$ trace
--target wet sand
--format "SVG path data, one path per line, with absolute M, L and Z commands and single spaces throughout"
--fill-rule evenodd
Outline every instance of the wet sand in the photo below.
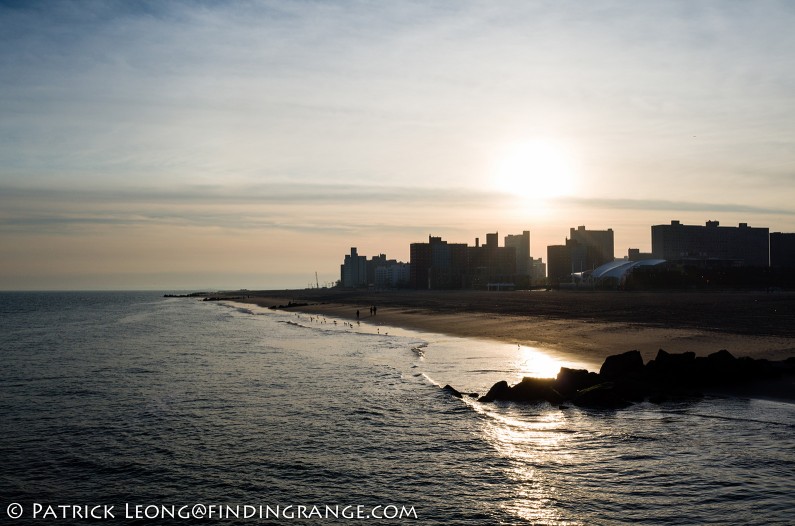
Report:
M 685 293 L 676 292 L 642 293 L 576 291 L 500 292 L 458 291 L 394 291 L 382 292 L 321 290 L 245 292 L 246 297 L 238 300 L 268 307 L 295 302 L 307 304 L 290 310 L 352 320 L 356 320 L 356 310 L 362 323 L 397 327 L 467 337 L 474 337 L 549 349 L 557 354 L 598 368 L 606 356 L 634 349 L 641 351 L 645 360 L 652 359 L 660 348 L 670 352 L 692 351 L 699 355 L 706 355 L 725 348 L 735 355 L 778 360 L 795 356 L 795 294 L 731 292 Z M 370 306 L 377 306 L 377 315 L 370 315 Z

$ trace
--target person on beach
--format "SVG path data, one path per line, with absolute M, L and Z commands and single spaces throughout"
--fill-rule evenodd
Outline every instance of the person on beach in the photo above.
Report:
M 360 312 L 358 309 L 356 312 L 356 315 L 357 321 L 360 317 Z

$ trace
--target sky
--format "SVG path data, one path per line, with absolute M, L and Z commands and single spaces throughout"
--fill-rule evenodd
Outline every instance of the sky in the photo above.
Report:
M 0 1 L 0 290 L 297 288 L 339 280 L 339 266 L 353 245 L 365 256 L 381 254 L 408 262 L 410 243 L 427 241 L 429 235 L 471 244 L 491 231 L 503 236 L 530 230 L 532 256 L 546 260 L 546 245 L 563 243 L 571 227 L 614 230 L 617 258 L 631 247 L 650 251 L 650 225 L 671 223 L 703 224 L 709 219 L 795 233 L 795 3 L 788 1 L 397 1 L 301 1 L 292 2 L 136 1 Z

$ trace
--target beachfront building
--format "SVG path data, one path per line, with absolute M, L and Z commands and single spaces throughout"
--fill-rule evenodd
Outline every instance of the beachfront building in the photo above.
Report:
M 554 285 L 570 282 L 572 272 L 570 252 L 566 245 L 552 245 L 547 247 L 547 260 L 548 280 L 549 284 Z
M 429 236 L 429 243 L 411 243 L 410 248 L 410 287 L 418 289 L 459 289 L 464 288 L 467 265 L 467 245 L 462 243 L 449 243 L 440 237 Z
M 505 247 L 511 247 L 515 249 L 516 270 L 516 274 L 520 276 L 530 276 L 531 272 L 530 235 L 530 231 L 523 231 L 523 234 L 513 235 L 505 235 L 504 242 Z
M 569 239 L 565 242 L 569 248 L 571 256 L 572 272 L 580 272 L 594 269 L 606 263 L 612 262 L 615 258 L 614 253 L 614 233 L 612 229 L 602 230 L 588 230 L 583 226 L 578 226 L 577 229 L 571 228 Z
M 595 269 L 576 273 L 572 275 L 574 286 L 588 288 L 607 288 L 612 289 L 623 288 L 634 270 L 641 268 L 660 267 L 667 262 L 661 259 L 644 259 L 636 260 L 622 259 L 612 261 L 600 266 Z
M 374 283 L 377 288 L 403 288 L 408 286 L 410 281 L 410 264 L 398 262 L 391 259 L 388 265 L 379 266 L 375 268 Z
M 368 285 L 367 276 L 367 265 L 366 256 L 359 256 L 356 247 L 351 247 L 351 253 L 344 258 L 344 262 L 341 266 L 341 283 L 344 288 L 354 288 L 365 287 Z
M 640 252 L 640 249 L 632 248 L 628 248 L 628 254 L 627 259 L 634 262 L 646 260 L 650 259 L 654 259 L 653 254 L 651 253 L 646 253 Z
M 692 264 L 706 264 L 730 266 L 769 267 L 770 261 L 770 237 L 768 228 L 749 227 L 746 223 L 740 223 L 738 227 L 721 227 L 718 221 L 707 221 L 705 226 L 695 225 L 684 225 L 675 220 L 669 225 L 655 225 L 651 227 L 652 253 L 655 258 Z
M 377 284 L 376 273 L 376 269 L 380 267 L 385 267 L 397 261 L 393 260 L 387 260 L 386 254 L 379 254 L 378 256 L 374 256 L 366 262 L 367 284 Z
M 546 282 L 547 271 L 546 264 L 544 263 L 542 258 L 532 259 L 531 257 L 531 270 L 530 268 L 531 276 L 531 285 L 536 286 L 542 285 L 546 285 L 547 281 Z
M 514 288 L 517 271 L 517 263 L 516 248 L 512 246 L 499 247 L 498 242 L 498 233 L 488 233 L 486 237 L 486 243 L 481 246 L 477 237 L 474 247 L 467 247 L 467 287 L 475 289 L 491 289 L 493 284 L 500 284 L 499 289 Z M 528 249 L 529 252 L 529 232 L 527 232 Z M 525 275 L 525 283 L 528 277 Z
M 770 267 L 777 269 L 795 269 L 795 233 L 783 233 L 778 232 L 770 234 Z
M 550 284 L 569 283 L 573 274 L 591 270 L 614 260 L 614 234 L 612 229 L 602 230 L 587 230 L 584 225 L 577 228 L 570 228 L 570 237 L 565 240 L 565 245 L 552 245 L 547 247 L 547 260 Z

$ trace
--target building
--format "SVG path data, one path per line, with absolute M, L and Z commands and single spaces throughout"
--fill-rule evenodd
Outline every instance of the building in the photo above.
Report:
M 516 274 L 522 276 L 527 276 L 531 275 L 530 235 L 530 231 L 523 231 L 523 233 L 518 235 L 508 235 L 504 237 L 505 247 L 511 247 L 515 249 L 516 265 Z
M 341 286 L 348 288 L 355 288 L 364 287 L 368 285 L 367 276 L 367 265 L 366 256 L 359 256 L 356 247 L 351 247 L 351 253 L 344 258 L 344 262 L 341 266 Z
M 622 288 L 625 286 L 627 279 L 635 269 L 641 268 L 658 267 L 665 264 L 666 260 L 656 259 L 644 259 L 636 260 L 623 259 L 611 261 L 595 269 L 573 274 L 574 282 L 578 287 L 595 288 Z
M 378 286 L 376 278 L 376 269 L 379 267 L 385 267 L 392 263 L 396 263 L 396 260 L 388 261 L 385 254 L 379 254 L 378 256 L 374 256 L 366 262 L 367 285 L 374 284 Z
M 547 270 L 542 258 L 536 259 L 531 259 L 531 267 L 530 271 L 531 285 L 537 286 L 546 284 L 546 275 Z
M 646 260 L 653 259 L 653 253 L 646 253 L 640 252 L 640 249 L 632 248 L 628 248 L 628 255 L 627 259 L 633 262 Z
M 467 268 L 466 283 L 469 288 L 480 289 L 488 289 L 493 284 L 500 284 L 508 288 L 514 287 L 517 270 L 517 262 L 516 249 L 512 247 L 498 247 L 498 233 L 489 233 L 486 235 L 487 243 L 481 246 L 477 237 L 474 247 L 467 247 Z M 528 246 L 529 250 L 529 231 L 528 234 Z
M 418 289 L 459 289 L 464 287 L 467 267 L 467 244 L 449 243 L 438 237 L 429 236 L 429 243 L 411 243 L 410 248 L 410 287 Z
M 695 225 L 684 225 L 675 220 L 669 225 L 655 225 L 651 227 L 653 257 L 666 260 L 704 264 L 715 264 L 735 266 L 768 267 L 770 263 L 770 240 L 769 229 L 749 227 L 746 223 L 740 223 L 738 227 L 721 227 L 718 221 L 707 221 L 705 226 Z
M 592 270 L 614 260 L 614 234 L 612 229 L 602 230 L 587 230 L 584 225 L 570 229 L 570 236 L 565 241 L 565 245 L 553 245 L 547 247 L 547 259 L 549 283 L 556 284 L 570 282 L 572 274 Z
M 548 281 L 551 284 L 557 284 L 569 282 L 571 278 L 572 270 L 571 258 L 568 246 L 564 245 L 552 245 L 547 247 L 547 259 Z
M 795 269 L 795 233 L 777 233 L 770 233 L 770 267 L 778 269 Z
M 398 262 L 395 261 L 385 266 L 380 266 L 376 268 L 375 275 L 375 284 L 377 288 L 403 288 L 408 286 L 410 281 L 410 264 Z
M 565 242 L 569 248 L 571 256 L 572 272 L 580 272 L 594 269 L 615 259 L 614 252 L 614 234 L 612 229 L 602 230 L 587 230 L 584 226 L 580 226 L 576 229 L 570 228 L 570 238 Z

